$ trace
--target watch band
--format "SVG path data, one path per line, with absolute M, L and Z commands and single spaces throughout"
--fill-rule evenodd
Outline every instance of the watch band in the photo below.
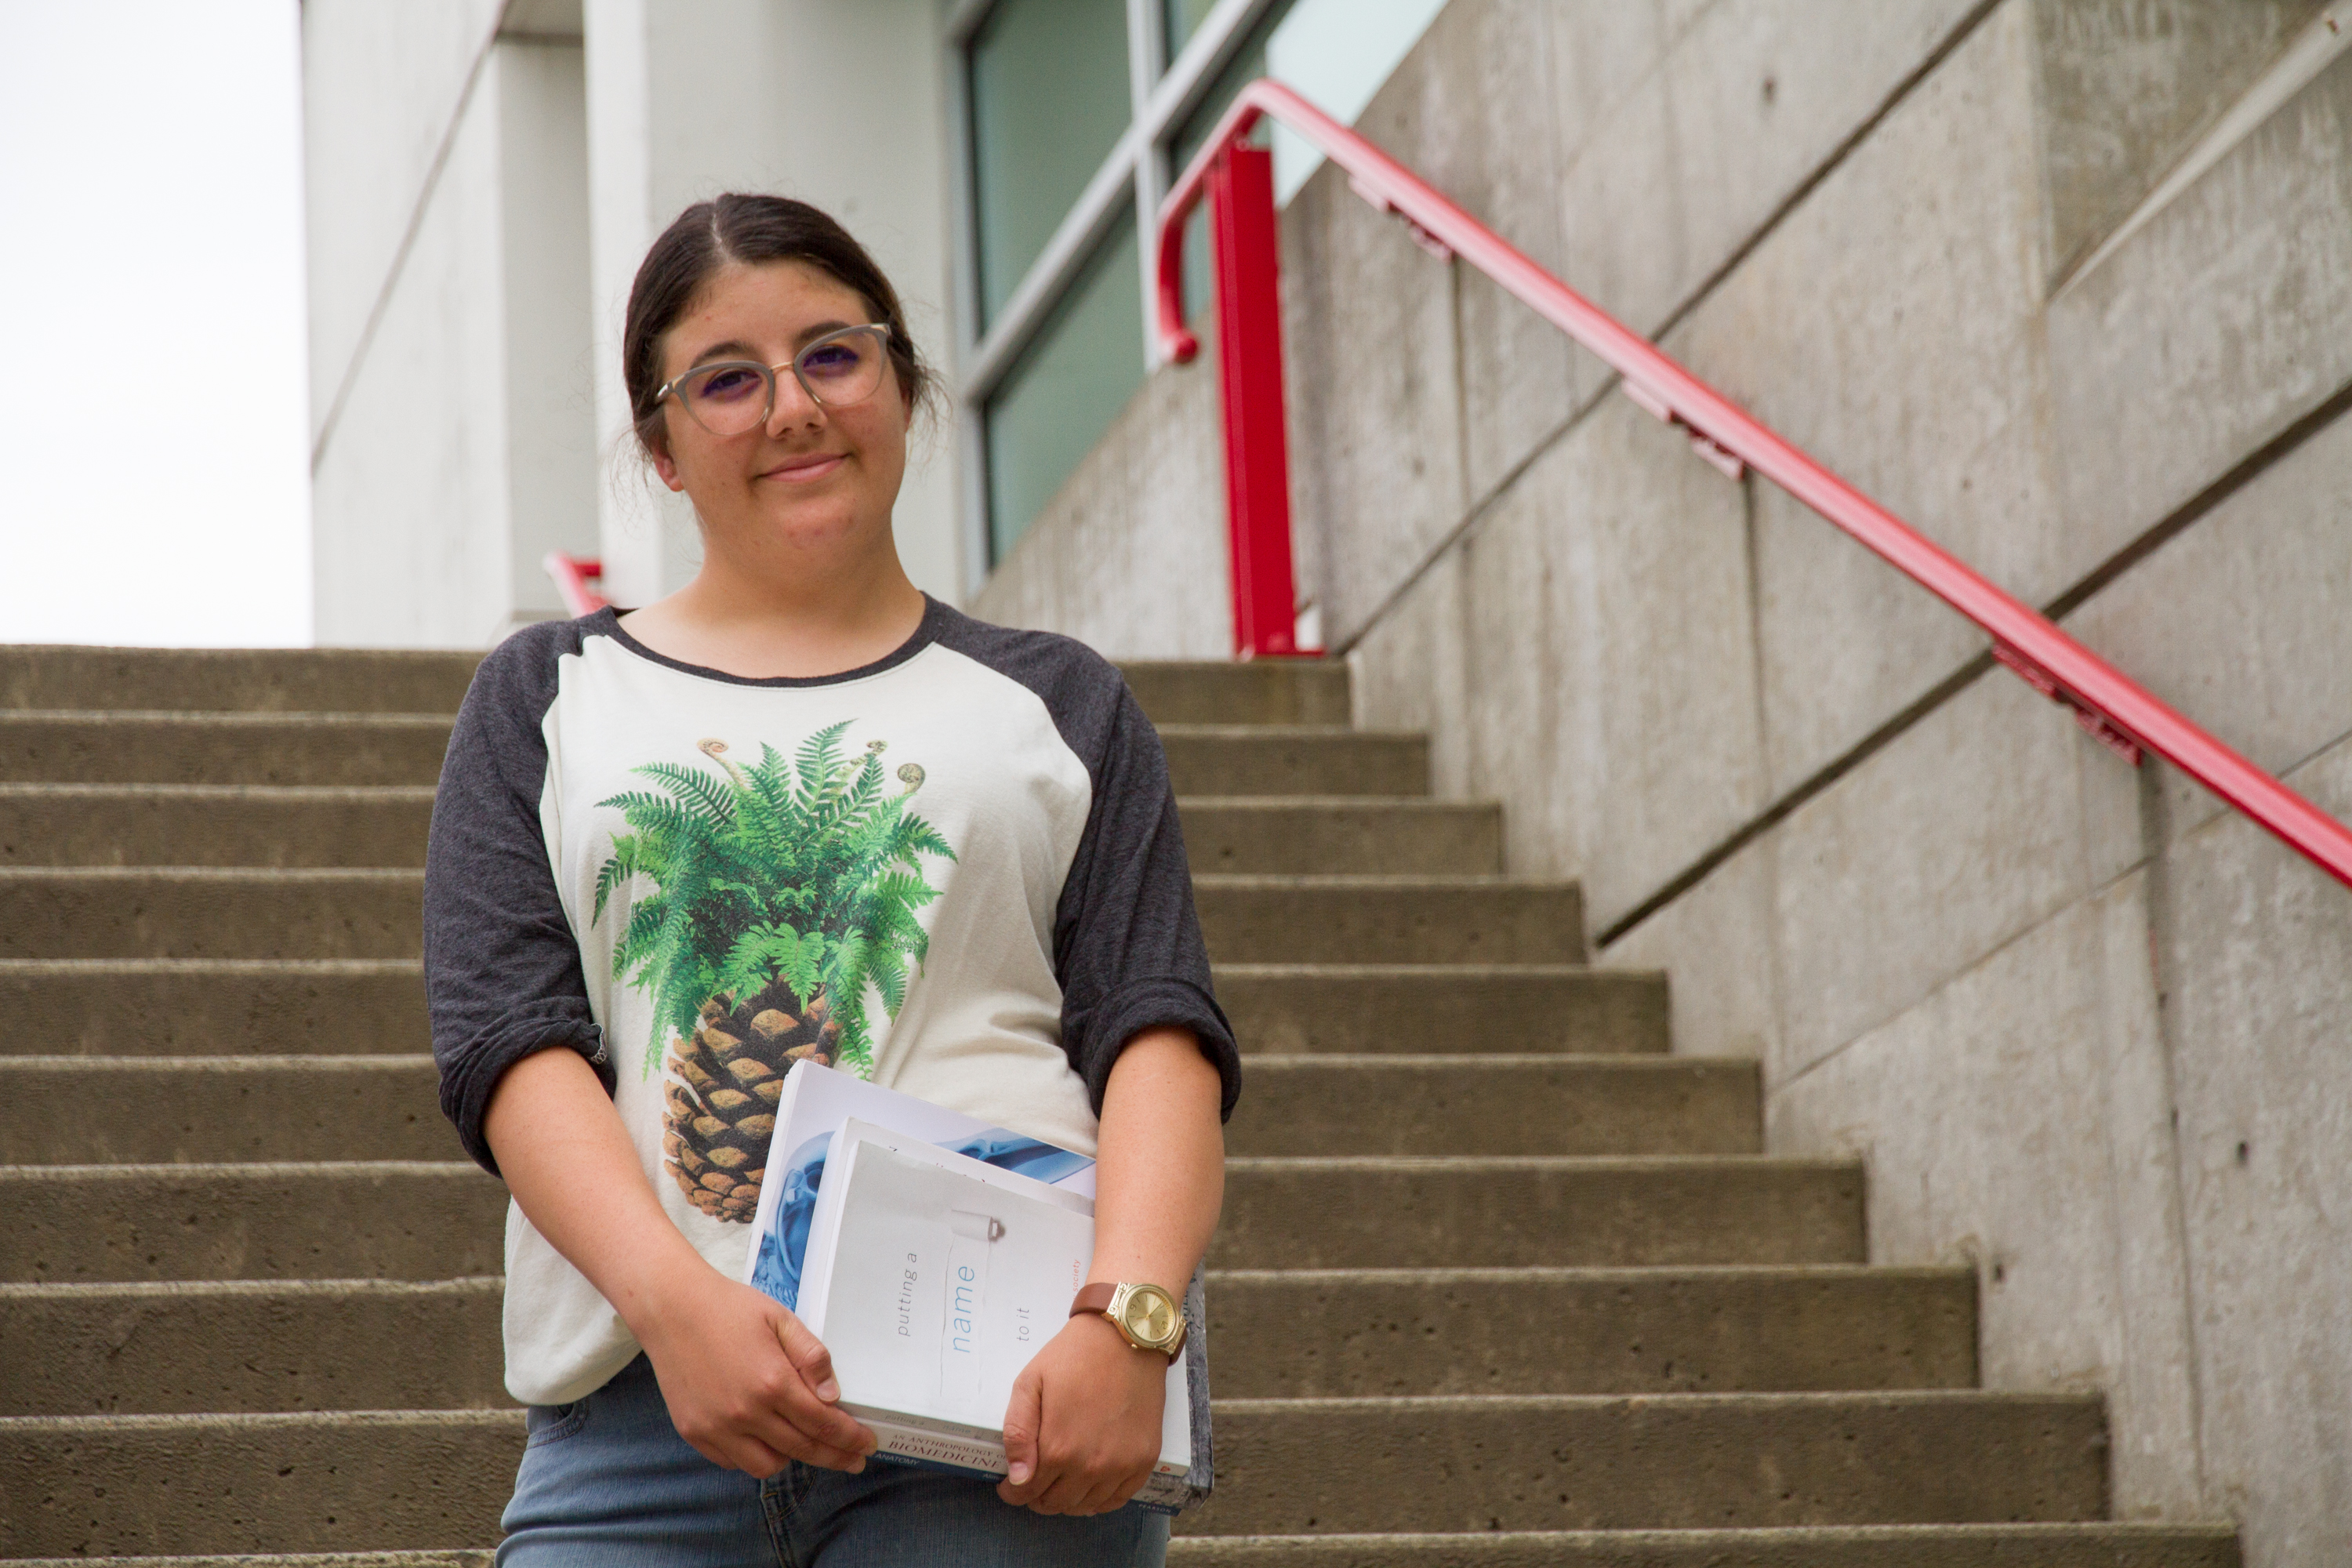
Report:
M 1117 1284 L 1107 1282 L 1095 1282 L 1085 1286 L 1074 1297 L 1069 1314 L 1073 1317 L 1087 1313 L 1108 1313 L 1117 1295 Z

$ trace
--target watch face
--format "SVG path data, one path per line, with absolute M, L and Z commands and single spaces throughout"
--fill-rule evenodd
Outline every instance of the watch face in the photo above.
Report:
M 1149 1345 L 1165 1345 L 1173 1338 L 1179 1320 L 1179 1310 L 1173 1300 L 1161 1290 L 1139 1289 L 1131 1290 L 1122 1310 L 1122 1320 L 1133 1337 Z

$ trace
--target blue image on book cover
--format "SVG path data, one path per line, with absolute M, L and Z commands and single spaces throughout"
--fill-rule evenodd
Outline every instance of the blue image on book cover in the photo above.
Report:
M 751 1283 L 790 1310 L 795 1310 L 813 1213 L 835 1133 L 828 1131 L 803 1142 L 787 1160 L 772 1222 L 761 1237 Z M 1051 1184 L 1092 1163 L 1087 1158 L 1055 1145 L 1001 1129 L 992 1129 L 959 1142 L 940 1143 L 940 1147 Z

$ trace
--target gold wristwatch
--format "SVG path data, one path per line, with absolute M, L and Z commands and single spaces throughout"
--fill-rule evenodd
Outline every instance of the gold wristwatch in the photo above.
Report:
M 1160 1286 L 1148 1283 L 1118 1283 L 1097 1282 L 1087 1285 L 1075 1296 L 1069 1316 L 1092 1312 L 1103 1314 L 1136 1349 L 1164 1353 L 1171 1363 L 1181 1353 L 1189 1328 L 1178 1300 Z

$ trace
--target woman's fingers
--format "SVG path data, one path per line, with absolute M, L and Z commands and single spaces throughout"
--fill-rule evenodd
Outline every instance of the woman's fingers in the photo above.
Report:
M 840 1392 L 828 1351 L 793 1313 L 781 1310 L 777 1334 L 788 1359 L 800 1373 L 804 1384 L 821 1400 L 829 1404 L 838 1399 Z
M 1016 1506 L 1026 1506 L 1044 1488 L 1038 1475 L 1038 1443 L 1042 1409 L 1042 1382 L 1034 1358 L 1017 1376 L 1008 1405 L 1003 1429 L 1008 1462 L 1008 1479 L 997 1488 L 1001 1500 Z

